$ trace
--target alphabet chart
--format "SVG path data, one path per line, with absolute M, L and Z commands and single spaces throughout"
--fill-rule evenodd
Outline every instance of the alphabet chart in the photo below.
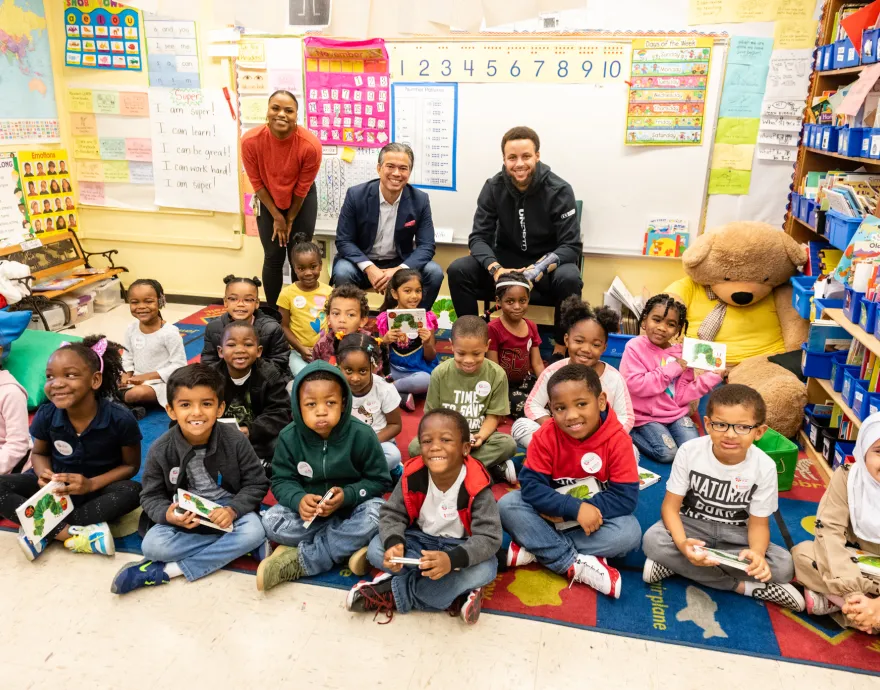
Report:
M 396 80 L 411 82 L 444 82 L 519 83 L 526 82 L 584 84 L 617 83 L 623 84 L 629 73 L 630 54 L 627 43 L 588 41 L 569 42 L 561 41 L 542 41 L 538 43 L 494 42 L 421 43 L 399 42 L 390 45 L 390 65 L 392 77 Z
M 140 17 L 138 11 L 116 2 L 100 0 L 66 0 L 65 19 L 66 42 L 65 49 L 65 65 L 73 67 L 118 70 L 142 71 L 142 62 L 140 44 Z
M 389 141 L 390 123 L 390 80 L 387 55 L 382 38 L 363 41 L 345 41 L 313 37 L 304 39 L 306 63 L 307 126 L 323 144 L 354 145 L 362 147 L 382 147 Z

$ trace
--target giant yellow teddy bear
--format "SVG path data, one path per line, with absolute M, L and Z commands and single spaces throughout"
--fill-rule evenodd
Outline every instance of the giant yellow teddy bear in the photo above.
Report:
M 686 336 L 726 343 L 730 382 L 748 385 L 761 392 L 767 406 L 767 424 L 789 438 L 797 433 L 807 399 L 804 384 L 789 370 L 768 360 L 768 356 L 798 350 L 808 335 L 809 324 L 794 311 L 791 302 L 791 287 L 787 282 L 807 260 L 806 250 L 788 235 L 768 224 L 755 222 L 733 222 L 699 236 L 683 255 L 682 261 L 687 276 L 667 287 L 665 292 L 678 296 L 687 307 L 689 325 Z

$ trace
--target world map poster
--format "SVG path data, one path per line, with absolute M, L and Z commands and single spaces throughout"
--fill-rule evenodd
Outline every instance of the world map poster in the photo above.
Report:
M 0 145 L 58 142 L 60 138 L 46 19 L 43 0 L 0 0 L 0 89 L 4 95 L 0 102 Z

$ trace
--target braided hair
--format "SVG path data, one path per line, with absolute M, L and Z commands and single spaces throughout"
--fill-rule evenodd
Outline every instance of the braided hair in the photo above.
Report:
M 223 278 L 224 284 L 228 287 L 233 284 L 240 283 L 246 283 L 258 289 L 262 286 L 261 280 L 255 276 L 252 278 L 244 277 L 240 277 L 230 274 Z
M 291 251 L 291 257 L 312 253 L 318 257 L 319 264 L 322 260 L 321 251 L 317 244 L 315 244 L 307 234 L 303 232 L 296 232 L 293 237 L 294 246 Z
M 366 356 L 374 369 L 382 363 L 382 349 L 379 343 L 370 336 L 362 333 L 353 333 L 345 336 L 340 340 L 336 340 L 335 347 L 336 360 L 341 365 L 348 353 L 355 351 L 363 352 Z
M 639 317 L 639 328 L 642 329 L 645 321 L 653 309 L 658 306 L 664 307 L 663 318 L 665 318 L 671 309 L 675 311 L 678 317 L 679 327 L 676 335 L 681 335 L 682 332 L 687 330 L 689 323 L 687 319 L 687 307 L 682 303 L 677 301 L 671 296 L 665 293 L 661 293 L 653 296 L 647 301 Z
M 63 350 L 75 353 L 88 367 L 93 374 L 102 370 L 102 381 L 100 386 L 95 392 L 96 398 L 100 400 L 104 398 L 113 400 L 117 398 L 118 392 L 118 382 L 123 372 L 121 352 L 123 347 L 117 343 L 108 340 L 106 350 L 103 357 L 97 354 L 92 348 L 106 336 L 98 334 L 86 336 L 82 341 L 63 346 Z
M 560 306 L 560 319 L 563 330 L 567 333 L 579 322 L 589 320 L 597 322 L 603 330 L 607 339 L 608 334 L 618 332 L 620 319 L 619 314 L 609 307 L 604 306 L 594 310 L 589 304 L 576 295 L 572 295 L 563 300 Z

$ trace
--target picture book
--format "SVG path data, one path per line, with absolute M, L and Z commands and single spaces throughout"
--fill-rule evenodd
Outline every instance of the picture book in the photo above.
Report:
M 859 568 L 863 574 L 873 579 L 880 579 L 880 556 L 875 555 L 868 552 L 853 548 L 847 548 L 853 559 L 858 564 Z
M 587 477 L 569 484 L 556 488 L 557 492 L 564 495 L 569 495 L 581 500 L 586 500 L 601 492 L 602 488 L 598 480 L 593 477 Z M 563 531 L 577 527 L 579 527 L 579 523 L 576 521 L 566 521 L 554 523 L 555 528 L 559 531 Z
M 700 340 L 686 337 L 683 342 L 682 359 L 686 361 L 689 367 L 696 369 L 709 370 L 723 370 L 726 366 L 726 344 Z
M 209 516 L 212 511 L 223 506 L 183 489 L 178 489 L 177 496 L 177 500 L 179 507 L 177 510 L 178 514 L 188 511 L 195 513 L 200 524 L 225 532 L 233 532 L 232 524 L 228 527 L 221 527 L 211 522 Z
M 71 497 L 67 495 L 57 495 L 53 493 L 65 485 L 60 482 L 50 482 L 15 510 L 25 535 L 33 542 L 42 539 L 50 532 L 69 514 L 73 511 L 73 502 Z
M 418 337 L 418 329 L 426 327 L 426 309 L 395 309 L 387 311 L 388 325 L 389 330 L 399 329 L 411 339 Z
M 642 490 L 647 488 L 661 481 L 662 477 L 658 474 L 649 470 L 640 467 L 638 468 L 639 476 L 639 489 Z
M 678 232 L 669 233 L 649 230 L 645 235 L 643 250 L 643 255 L 648 256 L 655 256 L 678 257 L 688 248 L 689 234 Z
M 737 559 L 737 554 L 735 554 L 712 548 L 696 546 L 694 546 L 694 551 L 697 553 L 705 552 L 708 556 L 722 565 L 745 571 L 749 567 L 750 562 Z
M 654 232 L 662 234 L 688 233 L 688 221 L 682 218 L 676 218 L 659 217 L 648 220 L 647 232 Z
M 63 290 L 76 284 L 82 282 L 82 278 L 70 278 L 66 279 L 54 279 L 40 282 L 32 286 L 32 292 L 46 292 L 58 290 Z
M 830 320 L 817 320 L 810 324 L 809 334 L 807 344 L 807 350 L 811 352 L 832 352 L 844 350 L 848 350 L 853 340 L 853 336 L 835 322 Z

